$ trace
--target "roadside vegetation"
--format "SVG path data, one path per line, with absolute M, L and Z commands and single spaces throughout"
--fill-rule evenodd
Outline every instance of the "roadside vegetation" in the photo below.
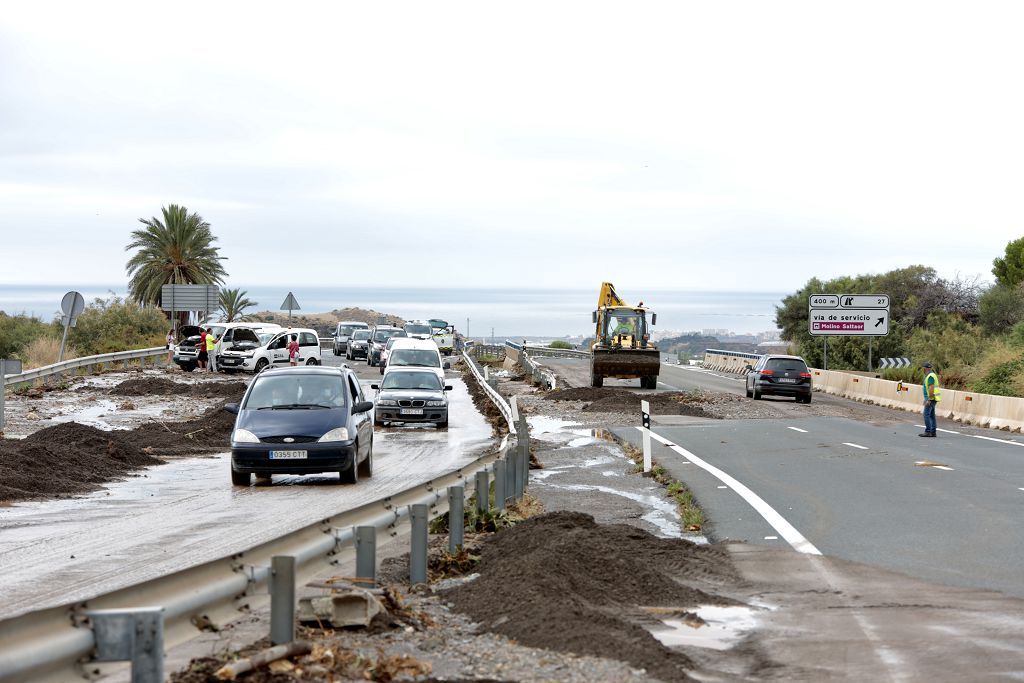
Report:
M 880 274 L 847 276 L 825 281 L 814 278 L 776 307 L 776 322 L 782 331 L 782 338 L 814 367 L 823 367 L 823 339 L 809 335 L 807 321 L 808 295 L 820 293 L 889 294 L 891 308 L 890 335 L 873 339 L 872 357 L 875 369 L 882 357 L 910 357 L 913 367 L 879 371 L 887 379 L 920 382 L 922 378 L 921 362 L 930 361 L 936 366 L 943 386 L 996 395 L 1024 396 L 1024 237 L 1007 244 L 1004 254 L 993 261 L 994 284 L 960 277 L 948 280 L 938 277 L 934 269 L 918 264 Z M 828 337 L 828 365 L 829 369 L 868 370 L 868 337 Z
M 573 349 L 572 344 L 567 341 L 563 340 L 554 340 L 549 344 L 549 348 L 554 349 L 570 350 Z

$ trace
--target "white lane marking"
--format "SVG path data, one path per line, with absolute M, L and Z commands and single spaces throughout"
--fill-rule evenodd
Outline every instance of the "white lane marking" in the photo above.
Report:
M 671 449 L 690 460 L 689 461 L 707 471 L 735 491 L 752 507 L 798 552 L 815 555 L 821 555 L 820 551 L 801 534 L 786 520 L 760 497 L 743 484 L 725 472 L 703 460 L 687 450 L 674 444 Z M 651 430 L 650 434 L 652 438 L 664 444 L 671 443 Z M 644 429 L 637 426 L 638 430 Z
M 962 435 L 966 437 L 990 441 L 1023 447 L 1024 447 L 1024 443 L 1017 441 L 1002 439 L 980 435 L 968 434 L 964 434 L 960 432 L 954 432 L 949 430 L 937 429 L 937 431 Z M 924 428 L 924 425 L 914 425 L 919 428 Z
M 1024 487 L 1020 487 L 1019 490 L 1024 491 Z
M 720 485 L 716 487 L 719 489 L 727 489 L 728 487 L 724 485 Z M 1024 490 L 1023 488 L 1022 490 Z
M 658 381 L 658 383 L 657 384 L 668 389 L 676 391 L 683 391 L 680 389 L 672 385 L 668 384 L 664 382 Z
M 920 466 L 949 471 L 954 471 L 954 469 L 950 467 L 939 464 L 933 463 L 929 461 L 916 461 L 914 465 Z
M 764 540 L 778 540 L 778 537 L 776 536 L 766 536 L 765 535 Z
M 943 429 L 941 428 L 937 428 L 937 431 L 945 433 L 954 434 L 960 434 L 960 432 L 956 431 Z
M 869 449 L 868 447 L 853 443 L 847 442 L 843 442 L 843 445 L 845 445 L 859 449 L 867 450 Z
M 788 429 L 802 433 L 808 433 L 808 430 L 802 429 L 797 427 L 787 426 Z

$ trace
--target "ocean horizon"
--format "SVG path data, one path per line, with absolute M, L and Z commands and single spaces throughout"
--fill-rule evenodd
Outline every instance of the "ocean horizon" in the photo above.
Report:
M 493 336 L 542 336 L 553 337 L 592 334 L 591 311 L 596 307 L 597 289 L 567 289 L 323 287 L 250 286 L 239 284 L 258 305 L 251 311 L 276 311 L 291 290 L 304 313 L 323 313 L 346 307 L 358 307 L 412 319 L 440 318 L 454 324 L 460 332 L 467 333 L 475 337 Z M 739 335 L 775 331 L 775 308 L 788 293 L 774 292 L 743 292 L 651 290 L 642 293 L 644 303 L 659 315 L 655 331 L 728 330 Z M 127 283 L 119 285 L 30 285 L 0 284 L 0 310 L 12 315 L 26 314 L 49 320 L 59 315 L 61 299 L 68 290 L 81 291 L 88 304 L 97 298 L 127 295 Z M 620 294 L 631 304 L 640 303 L 635 291 L 621 290 Z

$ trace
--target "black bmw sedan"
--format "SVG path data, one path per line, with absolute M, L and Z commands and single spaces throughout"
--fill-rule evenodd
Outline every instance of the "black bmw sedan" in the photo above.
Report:
M 272 474 L 299 474 L 339 472 L 342 483 L 356 483 L 360 477 L 369 477 L 372 473 L 373 425 L 370 415 L 374 403 L 366 400 L 355 374 L 347 367 L 338 368 L 299 366 L 267 370 L 254 378 L 240 404 L 227 404 L 225 409 L 238 415 L 231 438 L 231 480 L 234 485 L 248 486 L 254 473 L 258 482 L 268 483 Z
M 432 422 L 439 428 L 447 427 L 449 418 L 447 392 L 453 388 L 449 385 L 444 385 L 437 373 L 430 369 L 403 366 L 387 368 L 380 384 L 370 385 L 378 391 L 375 400 L 375 419 L 378 425 L 394 421 L 406 423 Z

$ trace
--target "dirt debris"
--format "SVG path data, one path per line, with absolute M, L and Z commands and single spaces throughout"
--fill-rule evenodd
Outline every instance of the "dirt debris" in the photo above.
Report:
M 545 399 L 559 401 L 590 401 L 581 408 L 585 412 L 620 412 L 639 413 L 641 400 L 647 400 L 650 404 L 652 413 L 717 418 L 715 414 L 708 412 L 704 407 L 710 402 L 709 398 L 700 392 L 663 392 L 646 394 L 624 389 L 608 388 L 581 387 L 552 391 L 544 395 Z
M 187 384 L 160 377 L 144 377 L 126 380 L 113 387 L 107 393 L 112 396 L 179 396 L 213 398 L 223 398 L 240 399 L 248 384 L 241 381 L 227 382 L 213 381 Z
M 712 586 L 737 578 L 726 551 L 715 546 L 697 545 L 684 540 L 658 538 L 636 527 L 624 525 L 598 525 L 590 515 L 564 511 L 538 516 L 494 535 L 484 544 L 478 579 L 444 593 L 457 609 L 466 613 L 488 630 L 512 638 L 521 644 L 583 655 L 605 656 L 609 653 L 664 680 L 690 680 L 685 671 L 694 665 L 685 654 L 665 647 L 643 627 L 642 607 L 669 607 L 683 609 L 707 604 L 730 605 L 735 601 L 680 582 L 677 576 L 686 576 Z
M 227 448 L 235 416 L 223 410 L 221 404 L 209 409 L 197 419 L 177 422 L 152 421 L 131 430 L 107 431 L 73 422 L 64 423 L 42 429 L 23 439 L 0 439 L 0 501 L 28 500 L 79 495 L 98 489 L 103 483 L 125 476 L 145 467 L 163 462 L 158 456 L 190 456 L 221 451 Z

